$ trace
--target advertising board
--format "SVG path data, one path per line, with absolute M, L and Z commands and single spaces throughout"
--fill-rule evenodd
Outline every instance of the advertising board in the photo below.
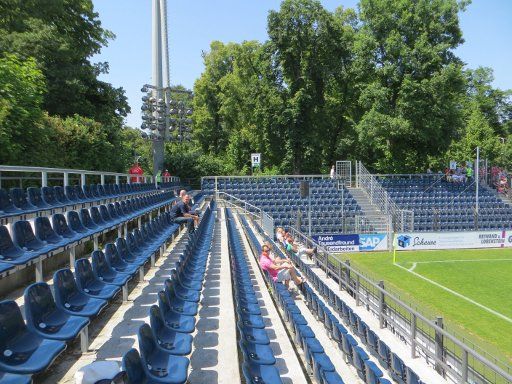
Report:
M 433 232 L 401 233 L 395 234 L 394 245 L 396 250 L 421 250 L 444 249 L 486 248 L 495 248 L 512 246 L 512 232 L 500 231 L 475 231 L 473 232 L 444 232 L 446 233 Z
M 388 238 L 386 234 L 360 234 L 362 235 L 354 234 L 330 234 L 328 235 L 319 235 L 313 236 L 313 240 L 331 252 L 343 252 L 374 251 L 387 250 Z

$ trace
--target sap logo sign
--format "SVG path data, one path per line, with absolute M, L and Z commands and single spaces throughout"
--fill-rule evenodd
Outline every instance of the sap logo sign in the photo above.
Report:
M 385 239 L 386 235 L 382 234 L 378 234 L 380 235 L 360 235 L 360 250 L 372 250 L 376 249 L 379 244 Z

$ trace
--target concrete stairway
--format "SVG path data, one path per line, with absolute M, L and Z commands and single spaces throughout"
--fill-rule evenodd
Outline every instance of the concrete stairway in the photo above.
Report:
M 369 197 L 365 191 L 361 188 L 348 188 L 349 191 L 356 200 L 363 212 L 365 216 L 372 217 L 380 217 L 384 215 L 375 205 L 371 204 Z

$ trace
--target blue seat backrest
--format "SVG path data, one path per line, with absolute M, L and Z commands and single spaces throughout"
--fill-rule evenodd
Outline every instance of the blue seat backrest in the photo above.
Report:
M 29 222 L 24 220 L 14 222 L 13 227 L 13 239 L 15 244 L 22 248 L 26 246 L 29 243 L 33 241 L 37 241 L 31 226 Z
M 69 299 L 69 298 L 78 293 L 78 291 L 75 280 L 73 274 L 70 269 L 62 269 L 55 272 L 53 281 L 54 281 L 55 300 L 59 305 L 65 306 L 65 304 Z
M 128 377 L 129 383 L 144 383 L 146 379 L 146 375 L 143 366 L 139 353 L 136 349 L 131 349 L 124 355 L 122 361 L 123 369 L 126 373 Z
M 0 302 L 0 350 L 4 351 L 8 349 L 10 340 L 16 339 L 16 337 L 26 331 L 26 327 L 20 310 L 16 302 L 11 300 L 9 300 Z
M 57 309 L 49 286 L 45 283 L 35 283 L 26 288 L 24 296 L 25 306 L 25 313 L 27 322 L 37 327 L 40 323 L 45 323 L 45 318 Z
M 1 188 L 0 189 L 0 214 L 3 210 L 3 212 L 8 212 L 12 211 L 16 209 L 14 205 L 10 195 L 9 194 L 5 189 Z

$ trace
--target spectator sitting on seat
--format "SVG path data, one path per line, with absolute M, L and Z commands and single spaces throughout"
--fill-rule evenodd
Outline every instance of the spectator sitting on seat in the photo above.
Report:
M 174 223 L 179 224 L 186 223 L 189 233 L 192 233 L 195 229 L 195 225 L 197 225 L 199 221 L 199 216 L 191 213 L 189 204 L 190 202 L 190 195 L 185 195 L 180 201 L 171 208 L 170 213 L 170 218 Z
M 285 260 L 282 262 L 277 263 L 271 259 L 269 246 L 267 244 L 263 244 L 259 262 L 262 269 L 268 272 L 271 277 L 275 282 L 279 282 L 284 283 L 287 288 L 289 288 L 289 282 L 292 278 L 297 287 L 301 288 L 301 286 L 305 280 L 297 275 L 296 271 L 293 265 Z
M 276 230 L 276 238 L 279 243 L 282 243 L 284 235 L 284 229 L 280 227 L 279 226 Z
M 194 202 L 191 196 L 189 194 L 189 204 L 188 202 L 189 209 L 191 214 L 200 216 L 199 215 L 199 212 L 196 210 L 192 211 L 192 207 L 194 204 Z M 182 198 L 187 195 L 187 191 L 184 189 L 182 189 L 179 195 L 180 199 L 184 199 Z
M 315 248 L 306 248 L 303 244 L 299 243 L 295 243 L 293 238 L 290 234 L 287 239 L 287 244 L 286 249 L 287 251 L 295 253 L 299 258 L 305 255 L 310 259 L 312 258 L 313 254 L 315 254 L 317 250 L 315 246 Z

